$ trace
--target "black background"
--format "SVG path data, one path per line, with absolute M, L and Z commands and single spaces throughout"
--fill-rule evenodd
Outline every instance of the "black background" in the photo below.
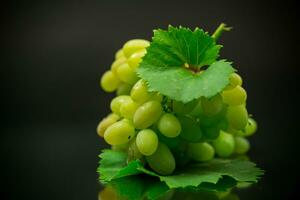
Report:
M 99 188 L 96 171 L 98 159 L 97 155 L 104 146 L 103 141 L 97 137 L 95 130 L 98 121 L 109 112 L 109 101 L 113 95 L 105 93 L 99 88 L 99 79 L 101 74 L 108 69 L 113 59 L 115 51 L 128 39 L 137 38 L 150 39 L 154 28 L 166 28 L 168 24 L 188 26 L 192 28 L 199 26 L 212 33 L 220 22 L 225 22 L 235 28 L 229 33 L 224 34 L 219 42 L 225 46 L 222 50 L 221 57 L 232 61 L 244 80 L 244 85 L 248 93 L 248 107 L 259 123 L 259 131 L 251 140 L 252 146 L 251 157 L 262 168 L 266 170 L 266 174 L 262 180 L 252 188 L 239 192 L 241 199 L 296 199 L 296 191 L 299 180 L 298 154 L 299 142 L 299 99 L 297 95 L 299 74 L 298 57 L 299 53 L 298 8 L 294 2 L 288 0 L 279 2 L 270 1 L 126 1 L 108 0 L 104 1 L 26 1 L 9 1 L 1 4 L 1 48 L 4 48 L 1 54 L 1 130 L 0 134 L 1 164 L 1 199 L 96 199 Z

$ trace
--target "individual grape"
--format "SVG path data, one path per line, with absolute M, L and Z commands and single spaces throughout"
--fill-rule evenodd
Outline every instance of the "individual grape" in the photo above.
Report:
M 226 90 L 222 92 L 222 96 L 223 100 L 224 103 L 229 105 L 231 106 L 235 106 L 240 105 L 245 103 L 247 98 L 247 94 L 245 90 L 240 86 L 236 86 L 236 87 L 230 90 Z
M 175 159 L 176 165 L 177 170 L 179 168 L 183 168 L 184 170 L 184 168 L 191 160 L 191 158 L 187 155 L 186 151 L 187 147 L 187 143 L 185 146 L 186 146 L 184 150 L 182 150 L 172 149 L 172 152 Z
M 186 152 L 178 151 L 177 151 L 173 152 L 173 153 L 175 160 L 177 169 L 178 168 L 182 168 L 184 167 L 190 162 L 191 158 L 188 156 L 187 156 Z
M 112 63 L 111 67 L 111 71 L 116 75 L 117 75 L 117 71 L 120 65 L 124 64 L 125 62 L 126 64 L 126 60 L 127 61 L 125 57 L 121 57 L 117 59 Z
M 174 112 L 178 114 L 185 114 L 189 113 L 194 109 L 198 102 L 197 100 L 194 100 L 190 102 L 186 103 L 180 102 L 181 101 L 176 101 L 174 100 L 172 105 L 173 109 Z
M 136 52 L 131 55 L 128 59 L 128 61 L 127 61 L 130 67 L 135 70 L 137 68 L 138 68 L 139 65 L 142 60 L 142 57 L 146 54 L 146 50 L 144 49 L 141 50 Z
M 205 138 L 205 139 L 209 140 L 213 140 L 217 138 L 219 136 L 220 132 L 220 128 L 216 126 L 211 126 L 213 127 L 202 127 L 203 138 L 204 136 Z
M 129 95 L 132 87 L 132 85 L 122 82 L 121 82 L 118 88 L 117 89 L 117 93 L 116 93 L 118 96 L 123 95 Z
M 129 143 L 123 143 L 125 144 L 116 145 L 112 145 L 111 148 L 112 150 L 119 151 L 126 151 L 128 149 Z
M 97 127 L 97 132 L 99 136 L 104 137 L 104 133 L 107 128 L 111 125 L 118 121 L 120 117 L 116 114 L 113 113 L 109 115 L 100 121 Z
M 111 145 L 120 145 L 126 143 L 131 140 L 132 136 L 133 138 L 135 134 L 135 130 L 133 125 L 127 120 L 122 120 L 113 124 L 107 128 L 104 134 L 104 138 L 107 143 Z
M 112 92 L 116 90 L 118 88 L 120 81 L 116 75 L 111 71 L 110 70 L 106 72 L 105 72 L 102 77 L 100 83 L 103 90 L 107 92 Z
M 134 114 L 138 108 L 140 106 L 137 103 L 130 99 L 130 100 L 127 101 L 123 103 L 120 107 L 120 112 L 121 116 L 123 116 L 125 118 L 132 120 L 134 115 Z
M 193 111 L 190 111 L 189 115 L 196 117 L 201 116 L 199 115 L 203 115 L 203 111 L 201 99 L 199 99 L 195 106 L 192 110 Z
M 217 125 L 217 127 L 221 130 L 227 130 L 229 126 L 227 119 L 225 117 L 219 121 Z
M 245 136 L 246 134 L 247 133 L 243 130 L 236 130 L 231 127 L 229 127 L 226 131 L 231 134 L 235 136 Z
M 161 134 L 157 127 L 152 126 L 152 128 L 157 134 L 159 141 L 163 142 L 165 144 L 170 148 L 172 149 L 177 148 L 177 147 L 179 144 L 181 140 L 179 136 L 171 138 L 169 137 L 164 136 L 162 133 Z
M 124 50 L 120 49 L 116 52 L 115 56 L 115 60 L 119 59 L 119 58 L 124 56 L 123 51 Z
M 122 96 L 118 96 L 113 99 L 110 104 L 110 107 L 114 114 L 115 113 L 119 115 L 121 115 L 120 110 L 121 105 L 125 103 L 126 102 L 131 101 L 131 100 L 130 96 L 124 95 L 120 95 Z
M 236 73 L 232 73 L 229 78 L 229 84 L 226 86 L 224 90 L 230 90 L 236 87 L 237 86 L 241 86 L 242 84 L 242 78 Z
M 257 125 L 256 121 L 252 118 L 249 118 L 245 129 L 245 136 L 250 136 L 254 134 L 257 130 Z
M 163 98 L 164 97 L 160 94 L 156 92 L 151 92 L 150 95 L 149 102 L 151 100 L 155 101 L 162 102 Z
M 191 159 L 202 162 L 211 160 L 212 159 L 213 159 L 215 151 L 214 152 L 214 148 L 208 143 L 206 142 L 203 142 L 199 143 L 189 143 L 188 147 L 187 154 Z
M 130 40 L 124 44 L 123 48 L 123 52 L 126 57 L 128 58 L 134 53 L 137 51 L 144 49 L 150 45 L 149 41 L 141 39 L 132 39 L 134 40 Z
M 118 68 L 117 71 L 117 75 L 121 81 L 122 81 L 129 84 L 134 84 L 138 79 L 137 75 L 133 69 L 129 67 L 130 66 L 126 63 L 123 63 L 125 64 L 121 64 Z
M 246 138 L 237 136 L 237 137 L 234 138 L 235 142 L 235 148 L 234 152 L 238 154 L 243 154 L 247 152 L 250 148 L 250 144 L 248 140 Z
M 227 121 L 228 119 L 229 126 L 236 130 L 242 130 L 246 127 L 248 120 L 248 113 L 244 105 L 240 105 L 238 106 L 229 106 L 227 110 L 226 117 Z
M 149 98 L 150 100 L 151 95 L 148 91 L 146 83 L 141 78 L 133 87 L 130 94 L 131 98 L 138 103 L 143 104 L 141 103 L 145 103 Z
M 201 141 L 202 137 L 202 132 L 200 127 L 195 120 L 189 117 L 185 116 L 181 116 L 177 118 L 179 119 L 181 126 L 181 130 L 180 137 L 184 140 L 190 142 L 197 142 Z
M 139 129 L 143 129 L 147 128 L 157 121 L 159 118 L 162 112 L 162 107 L 160 103 L 156 101 L 148 101 L 140 106 L 136 111 L 134 115 L 133 120 L 135 127 Z
M 201 102 L 202 104 L 202 108 L 203 114 L 207 116 L 211 116 L 215 115 L 220 112 L 221 112 L 222 108 L 223 108 L 223 104 L 221 95 L 217 95 L 209 99 L 205 98 L 202 98 Z
M 127 161 L 129 162 L 133 160 L 140 159 L 144 156 L 143 155 L 139 150 L 136 144 L 136 138 L 133 138 L 129 143 L 127 154 L 128 154 Z
M 146 156 L 146 160 L 149 165 L 151 168 L 152 169 L 159 174 L 164 175 L 170 175 L 175 169 L 176 165 L 174 157 L 172 153 L 166 145 L 162 143 L 160 143 L 159 142 L 158 147 L 155 153 L 149 156 Z
M 164 136 L 173 138 L 179 135 L 181 131 L 181 125 L 179 121 L 174 115 L 167 113 L 166 113 L 162 115 L 158 122 L 158 128 L 159 130 Z
M 220 133 L 219 137 L 215 140 L 214 139 L 213 144 L 215 148 L 215 150 L 218 156 L 223 157 L 229 157 L 234 151 L 235 145 L 234 141 L 234 137 L 230 134 L 226 132 L 222 131 L 220 131 Z
M 157 149 L 158 145 L 158 138 L 156 134 L 153 130 L 149 129 L 145 129 L 138 132 L 136 139 L 136 144 L 139 150 L 143 155 L 148 156 L 152 155 Z
M 223 106 L 222 110 L 218 113 L 214 115 L 210 116 L 203 115 L 205 114 L 198 116 L 200 117 L 199 121 L 201 125 L 202 126 L 209 127 L 216 126 L 216 124 L 218 124 L 222 121 L 223 121 L 225 116 L 227 112 L 227 106 Z

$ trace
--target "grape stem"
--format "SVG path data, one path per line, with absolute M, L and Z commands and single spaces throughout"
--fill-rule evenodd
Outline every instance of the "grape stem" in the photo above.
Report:
M 212 36 L 213 37 L 215 41 L 217 41 L 224 31 L 229 31 L 233 28 L 231 27 L 226 26 L 226 25 L 225 23 L 221 23 L 215 31 Z

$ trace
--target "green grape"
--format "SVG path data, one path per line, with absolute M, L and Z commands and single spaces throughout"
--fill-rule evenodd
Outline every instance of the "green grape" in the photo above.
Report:
M 128 60 L 128 63 L 131 68 L 135 70 L 137 68 L 138 68 L 139 65 L 142 60 L 142 57 L 146 54 L 146 50 L 144 49 L 141 50 L 136 52 L 131 55 Z
M 162 107 L 160 103 L 156 101 L 148 101 L 140 106 L 136 111 L 134 115 L 133 120 L 135 127 L 139 129 L 143 129 L 147 128 L 156 122 L 159 118 L 162 112 Z
M 223 100 L 224 103 L 229 105 L 231 106 L 235 106 L 240 105 L 245 103 L 247 98 L 247 94 L 245 90 L 240 86 L 236 86 L 236 87 L 230 90 L 226 90 L 222 92 L 222 96 Z
M 113 99 L 110 104 L 110 107 L 113 113 L 115 113 L 119 115 L 121 115 L 120 110 L 121 105 L 125 103 L 126 102 L 131 101 L 131 100 L 130 96 L 124 95 L 120 95 L 122 96 L 118 96 Z
M 174 115 L 167 113 L 166 113 L 162 115 L 158 122 L 158 128 L 159 130 L 164 136 L 173 138 L 179 135 L 181 131 L 181 126 L 179 121 Z
M 188 156 L 187 156 L 186 152 L 178 152 L 180 151 L 172 153 L 174 154 L 174 157 L 176 162 L 176 166 L 177 168 L 181 168 L 185 167 L 190 161 L 192 159 Z
M 230 133 L 235 136 L 245 136 L 246 134 L 247 133 L 243 130 L 236 130 L 231 127 L 230 127 L 226 130 L 229 134 Z
M 150 45 L 149 41 L 141 39 L 132 39 L 134 40 L 130 40 L 125 43 L 123 47 L 123 51 L 124 55 L 128 58 L 134 53 L 140 50 L 144 49 Z
M 172 138 L 164 136 L 158 129 L 158 127 L 155 127 L 155 123 L 151 128 L 156 132 L 159 140 L 160 141 L 167 145 L 168 147 L 172 149 L 177 148 L 177 147 L 181 140 L 180 141 L 180 137 L 174 137 Z
M 118 68 L 117 71 L 117 75 L 121 81 L 122 81 L 129 84 L 134 84 L 138 79 L 137 75 L 133 69 L 129 67 L 130 66 L 126 63 L 123 63 L 125 64 L 121 64 Z
M 112 150 L 119 151 L 126 151 L 128 148 L 129 144 L 127 143 L 119 145 L 112 145 L 111 148 Z
M 129 95 L 132 87 L 132 85 L 122 82 L 121 82 L 118 88 L 117 89 L 117 93 L 116 93 L 118 96 L 123 95 Z
M 108 116 L 101 120 L 97 127 L 97 132 L 99 136 L 104 137 L 104 133 L 107 128 L 111 125 L 118 121 L 120 117 L 116 114 L 113 113 L 109 115 Z
M 215 115 L 221 111 L 223 107 L 222 97 L 219 95 L 217 95 L 209 99 L 205 98 L 202 98 L 201 102 L 202 104 L 202 108 L 203 114 L 207 116 L 211 116 Z
M 237 137 L 234 138 L 235 142 L 235 148 L 234 152 L 238 154 L 245 154 L 250 148 L 250 144 L 248 140 L 246 138 L 237 136 Z
M 158 138 L 156 134 L 153 130 L 149 129 L 143 129 L 145 130 L 141 130 L 137 135 L 136 140 L 136 144 L 139 150 L 143 155 L 148 156 L 152 155 L 157 149 L 158 145 Z
M 173 109 L 174 112 L 178 114 L 185 114 L 189 113 L 194 109 L 198 102 L 198 100 L 194 100 L 190 102 L 186 103 L 181 102 L 177 101 L 174 100 L 172 105 Z
M 179 120 L 181 125 L 181 130 L 180 137 L 184 140 L 190 142 L 197 142 L 201 141 L 202 137 L 202 132 L 200 127 L 195 120 L 189 117 L 183 116 L 178 117 Z
M 207 142 L 204 142 L 200 143 L 189 143 L 188 147 L 187 154 L 191 159 L 202 162 L 211 160 L 212 158 L 213 160 L 214 154 L 215 152 L 213 147 L 208 143 Z
M 218 124 L 222 121 L 224 120 L 225 115 L 227 111 L 227 106 L 223 106 L 222 110 L 218 113 L 214 115 L 210 116 L 202 115 L 198 116 L 200 117 L 199 121 L 200 121 L 201 126 L 212 127 L 212 126 L 216 126 L 216 124 Z
M 104 134 L 104 138 L 107 143 L 111 145 L 120 145 L 126 143 L 132 139 L 130 138 L 133 138 L 135 134 L 135 130 L 133 125 L 127 120 L 122 120 L 113 124 L 107 128 Z
M 248 113 L 244 105 L 240 105 L 238 106 L 229 106 L 227 110 L 226 117 L 227 121 L 228 119 L 229 126 L 236 130 L 242 130 L 246 127 L 248 120 Z
M 252 118 L 250 118 L 249 117 L 248 122 L 245 129 L 245 136 L 250 136 L 254 134 L 257 130 L 257 125 L 256 121 Z
M 122 104 L 121 104 L 120 108 L 120 112 L 121 116 L 123 116 L 125 118 L 132 120 L 134 115 L 134 114 L 138 108 L 140 106 L 137 103 L 130 99 L 130 100 L 127 101 Z
M 205 138 L 205 139 L 209 140 L 213 140 L 217 138 L 219 136 L 220 132 L 220 128 L 216 126 L 211 126 L 213 127 L 202 127 L 202 131 L 203 135 Z
M 116 60 L 124 56 L 123 51 L 124 50 L 120 49 L 116 52 L 115 57 Z
M 236 73 L 232 73 L 229 78 L 229 83 L 225 88 L 225 90 L 230 90 L 236 87 L 237 86 L 241 86 L 242 84 L 242 78 Z
M 128 153 L 127 162 L 129 162 L 133 160 L 140 159 L 144 156 L 143 155 L 139 150 L 136 144 L 136 137 L 132 139 L 129 143 L 128 150 L 127 155 Z
M 203 111 L 201 99 L 199 99 L 197 103 L 193 109 L 193 110 L 188 114 L 195 117 L 197 117 L 203 114 Z
M 168 175 L 172 174 L 175 169 L 176 166 L 174 157 L 172 153 L 166 145 L 162 143 L 160 143 L 159 142 L 158 147 L 155 153 L 149 156 L 146 156 L 146 160 L 149 165 L 151 168 L 152 169 L 159 174 L 164 175 Z
M 221 119 L 218 123 L 217 126 L 220 130 L 227 130 L 228 128 L 228 122 L 226 118 Z
M 228 157 L 233 153 L 235 146 L 234 137 L 230 134 L 226 132 L 222 131 L 220 131 L 220 133 L 219 137 L 215 140 L 214 139 L 213 144 L 215 148 L 215 150 L 218 156 L 223 157 Z
M 148 91 L 146 84 L 141 78 L 133 87 L 130 94 L 132 99 L 138 103 L 143 104 L 141 103 L 145 103 L 149 98 L 150 100 L 151 95 Z
M 125 64 L 127 60 L 125 60 L 127 59 L 123 56 L 119 58 L 114 61 L 111 66 L 111 71 L 116 75 L 117 75 L 117 71 L 120 65 L 124 64 L 124 62 Z
M 102 77 L 100 83 L 103 90 L 107 92 L 112 92 L 116 90 L 118 88 L 120 81 L 116 75 L 111 71 L 110 70 L 106 72 L 105 72 Z
M 151 92 L 150 95 L 149 101 L 152 100 L 160 102 L 162 102 L 163 98 L 164 97 L 160 94 L 156 92 Z
M 191 160 L 191 159 L 187 154 L 186 152 L 188 144 L 187 146 L 186 142 L 184 145 L 179 144 L 179 145 L 176 149 L 172 149 L 172 152 L 174 156 L 176 164 L 176 168 L 178 169 L 180 168 L 184 168 Z M 178 149 L 179 147 L 179 151 Z M 184 148 L 181 148 L 182 147 Z

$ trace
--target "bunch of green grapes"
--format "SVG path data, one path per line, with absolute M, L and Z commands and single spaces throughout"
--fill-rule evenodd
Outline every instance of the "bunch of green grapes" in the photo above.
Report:
M 217 157 L 227 158 L 235 155 L 244 154 L 249 150 L 250 146 L 248 139 L 246 137 L 250 136 L 256 132 L 257 126 L 255 120 L 249 117 L 246 107 L 247 94 L 245 90 L 242 86 L 242 78 L 236 73 L 230 74 L 229 83 L 225 89 L 216 95 L 210 98 L 206 98 L 202 97 L 187 103 L 178 102 L 156 92 L 149 92 L 147 84 L 144 80 L 138 78 L 136 71 L 146 52 L 149 42 L 145 40 L 136 39 L 128 41 L 116 54 L 115 59 L 110 70 L 104 73 L 101 79 L 101 87 L 108 92 L 116 92 L 117 96 L 111 101 L 110 107 L 112 112 L 100 122 L 97 128 L 98 135 L 104 138 L 107 143 L 111 145 L 113 149 L 121 151 L 126 151 L 128 155 L 128 162 L 137 159 L 148 165 L 151 169 L 160 174 L 165 175 L 171 174 L 177 168 L 183 167 L 190 162 L 205 162 Z

